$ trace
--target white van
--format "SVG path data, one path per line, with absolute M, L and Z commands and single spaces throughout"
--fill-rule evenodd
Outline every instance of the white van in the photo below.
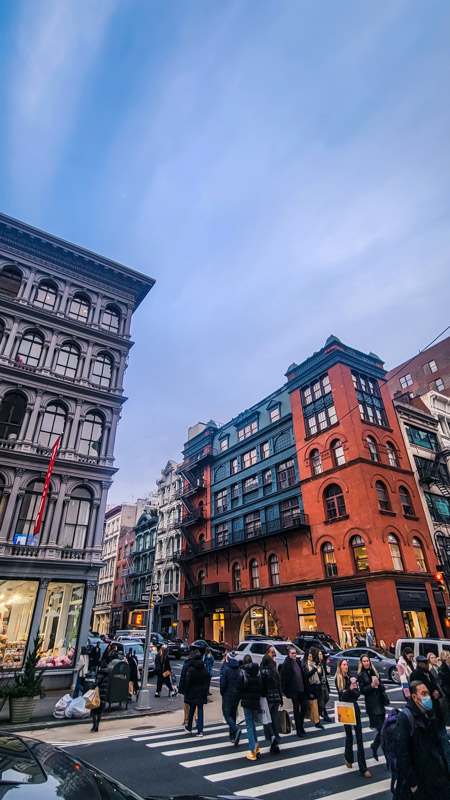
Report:
M 434 653 L 437 657 L 443 649 L 450 651 L 450 639 L 424 638 L 406 638 L 402 639 L 398 639 L 395 648 L 395 656 L 397 661 L 406 646 L 412 649 L 414 654 L 414 660 L 420 655 L 427 657 L 429 653 Z

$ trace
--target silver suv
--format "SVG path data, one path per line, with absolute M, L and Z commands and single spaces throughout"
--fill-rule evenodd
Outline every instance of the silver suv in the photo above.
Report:
M 249 640 L 240 643 L 237 649 L 238 657 L 238 661 L 241 662 L 246 654 L 249 654 L 254 662 L 260 664 L 269 647 L 274 647 L 276 654 L 275 660 L 279 669 L 283 664 L 288 654 L 290 647 L 296 650 L 299 657 L 303 656 L 304 652 L 290 641 L 286 640 L 259 639 L 259 640 Z

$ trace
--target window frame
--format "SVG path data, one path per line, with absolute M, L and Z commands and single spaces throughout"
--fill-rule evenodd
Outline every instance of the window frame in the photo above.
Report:
M 291 458 L 276 465 L 277 485 L 279 490 L 283 490 L 296 485 L 297 481 L 295 466 L 295 462 L 293 458 Z
M 279 405 L 269 411 L 269 419 L 271 424 L 276 422 L 281 419 L 281 415 L 280 406 Z
M 75 343 L 69 341 L 62 344 L 57 354 L 53 372 L 59 376 L 65 378 L 76 379 L 80 362 L 80 358 L 81 354 L 80 349 Z M 60 363 L 60 358 L 63 353 L 68 356 L 65 364 Z M 76 366 L 69 366 L 76 353 Z M 67 374 L 71 372 L 74 374 Z
M 323 473 L 323 467 L 320 452 L 318 448 L 313 448 L 310 452 L 309 457 L 312 475 L 318 475 Z
M 260 589 L 260 583 L 259 566 L 258 562 L 256 558 L 251 558 L 249 565 L 250 587 L 252 589 Z
M 388 489 L 385 483 L 378 479 L 375 483 L 375 487 L 376 491 L 379 509 L 381 511 L 392 511 L 390 499 Z
M 258 432 L 258 421 L 259 420 L 255 419 L 245 425 L 241 428 L 238 429 L 237 433 L 238 441 L 239 443 L 250 437 L 254 435 Z
M 58 289 L 53 283 L 49 281 L 43 280 L 36 288 L 33 300 L 33 305 L 44 310 L 49 311 L 53 311 L 55 307 L 58 295 Z M 53 296 L 53 303 L 49 304 L 45 302 L 45 299 L 42 301 L 38 299 L 38 296 L 41 291 L 45 295 L 49 295 Z M 42 287 L 46 287 L 45 289 Z
M 405 485 L 400 485 L 398 491 L 402 509 L 404 516 L 414 516 L 415 514 L 414 508 L 411 496 L 409 489 Z
M 105 425 L 104 419 L 100 413 L 91 409 L 86 414 L 83 422 L 81 426 L 80 435 L 77 452 L 81 455 L 97 458 L 100 457 L 103 442 Z M 100 424 L 101 430 L 100 438 L 93 439 L 94 430 L 92 426 L 91 435 L 89 439 L 83 436 L 84 429 L 87 424 L 94 426 Z M 80 449 L 82 442 L 89 442 L 88 449 L 84 450 Z M 98 449 L 93 447 L 94 443 L 98 443 Z M 92 417 L 96 419 L 88 421 L 88 417 Z
M 321 549 L 323 563 L 326 577 L 330 578 L 338 576 L 338 571 L 335 553 L 335 549 L 331 541 L 327 541 L 322 544 Z
M 424 550 L 423 545 L 420 539 L 416 535 L 412 539 L 412 545 L 417 566 L 420 573 L 426 573 L 429 571 L 428 568 Z M 421 551 L 420 552 L 420 558 L 418 557 L 417 550 Z M 423 562 L 423 570 L 421 567 L 421 562 Z
M 71 492 L 65 515 L 62 533 L 62 545 L 64 549 L 72 549 L 81 550 L 86 546 L 86 542 L 92 517 L 93 501 L 92 494 L 88 488 L 83 486 L 77 486 Z M 78 500 L 78 506 L 75 522 L 68 522 L 68 518 L 70 513 L 70 505 L 73 500 Z M 80 521 L 80 516 L 82 507 L 88 510 L 87 521 L 81 525 Z M 71 537 L 67 537 L 67 530 L 73 528 Z M 71 539 L 71 543 L 66 542 L 67 538 Z M 86 494 L 77 494 L 77 492 L 82 492 Z
M 355 569 L 357 573 L 370 571 L 369 563 L 367 553 L 367 547 L 364 539 L 358 535 L 354 535 L 351 539 L 349 544 L 352 550 Z M 365 554 L 360 555 L 358 551 L 365 551 Z M 365 563 L 367 566 L 360 566 Z
M 393 443 L 387 440 L 386 445 L 386 450 L 388 457 L 389 463 L 391 467 L 398 468 L 398 464 L 397 451 Z
M 119 334 L 120 328 L 121 316 L 120 311 L 113 305 L 109 304 L 102 310 L 101 328 L 111 333 Z M 117 321 L 117 327 L 113 326 L 110 324 L 105 324 L 105 314 L 109 313 L 111 319 L 116 317 Z
M 111 388 L 113 375 L 114 363 L 112 356 L 107 353 L 102 351 L 93 358 L 90 371 L 90 382 L 99 388 Z M 96 365 L 101 365 L 102 367 L 100 372 L 95 372 Z M 109 370 L 110 368 L 109 377 L 105 368 L 109 363 Z
M 402 376 L 400 376 L 399 381 L 400 385 L 402 389 L 406 389 L 414 383 L 414 381 L 410 373 L 407 373 Z
M 233 592 L 237 592 L 242 590 L 242 583 L 241 566 L 239 562 L 235 562 L 232 567 L 232 580 Z
M 269 580 L 270 586 L 278 586 L 281 584 L 280 573 L 280 565 L 279 560 L 277 554 L 273 553 L 268 557 L 268 564 Z
M 346 517 L 347 515 L 345 500 L 342 488 L 337 483 L 332 483 L 324 488 L 323 495 L 326 516 L 326 520 L 332 521 L 341 519 Z M 335 487 L 338 491 L 331 492 Z
M 23 335 L 19 343 L 16 354 L 16 361 L 20 364 L 22 363 L 27 366 L 31 366 L 37 369 L 41 364 L 42 357 L 44 350 L 45 340 L 41 333 L 34 330 L 30 330 Z M 20 350 L 25 342 L 30 342 L 30 347 L 27 354 L 26 354 Z M 30 355 L 34 352 L 33 348 L 37 345 L 38 341 L 40 344 L 39 355 Z
M 62 439 L 67 421 L 67 410 L 62 403 L 51 401 L 46 407 L 42 416 L 37 440 L 39 445 L 43 447 L 52 448 L 59 437 Z M 47 416 L 53 418 L 51 425 L 51 429 L 47 430 L 43 429 L 44 424 Z M 54 430 L 57 419 L 62 419 L 62 430 Z M 56 413 L 54 414 L 49 411 L 53 408 L 58 409 L 63 413 Z M 42 433 L 46 435 L 48 441 L 43 441 Z
M 332 459 L 334 467 L 338 467 L 344 465 L 346 462 L 344 447 L 341 439 L 337 438 L 331 442 L 330 446 L 330 450 L 332 455 Z
M 399 541 L 397 536 L 393 533 L 389 533 L 387 537 L 388 544 L 390 551 L 391 556 L 394 570 L 400 572 L 404 572 L 404 566 L 402 554 Z
M 380 461 L 377 443 L 374 437 L 370 435 L 367 435 L 366 439 L 369 451 L 370 460 L 375 463 L 379 463 Z

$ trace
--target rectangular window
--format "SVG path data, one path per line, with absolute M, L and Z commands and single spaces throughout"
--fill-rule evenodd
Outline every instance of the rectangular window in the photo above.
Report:
M 258 511 L 244 515 L 244 529 L 246 538 L 250 538 L 260 533 L 261 529 L 260 513 Z
M 244 427 L 238 430 L 238 440 L 239 442 L 257 433 L 258 429 L 258 424 L 256 420 L 255 420 Z
M 264 486 L 271 485 L 272 483 L 272 471 L 273 470 L 269 469 L 263 472 L 263 484 Z
M 270 454 L 269 449 L 269 442 L 266 442 L 261 445 L 261 460 L 263 460 L 268 458 Z
M 314 598 L 312 597 L 297 598 L 297 609 L 299 625 L 299 630 L 306 632 L 317 631 L 317 623 Z
M 437 451 L 438 447 L 437 437 L 435 433 L 424 429 L 420 429 L 414 426 L 405 425 L 408 441 L 411 443 L 430 450 Z
M 280 407 L 278 406 L 270 411 L 270 422 L 273 423 L 280 419 Z
M 243 481 L 243 492 L 244 494 L 255 490 L 258 489 L 258 480 L 257 476 L 253 476 Z
M 230 489 L 231 495 L 231 499 L 237 499 L 239 496 L 239 490 L 237 482 L 236 484 L 231 485 Z
M 435 360 L 431 360 L 428 364 L 429 367 L 431 372 L 433 373 L 439 370 Z
M 277 464 L 277 469 L 278 489 L 285 489 L 291 486 L 295 485 L 296 481 L 295 468 L 293 459 L 291 459 L 278 465 Z
M 329 378 L 327 374 L 326 374 L 317 379 L 308 386 L 301 390 L 302 404 L 304 407 L 309 405 L 313 402 L 318 400 L 331 392 L 331 386 Z
M 424 492 L 431 518 L 434 522 L 450 524 L 450 499 L 444 496 L 435 494 L 428 492 Z
M 236 474 L 238 471 L 238 460 L 239 459 L 235 458 L 230 461 L 230 474 Z
M 316 434 L 319 429 L 321 431 L 337 423 L 337 416 L 334 404 L 329 406 L 306 418 L 306 423 L 307 435 L 310 436 Z
M 227 497 L 227 490 L 225 489 L 216 493 L 215 498 L 215 505 L 217 514 L 223 513 L 227 510 L 228 506 Z
M 252 450 L 247 452 L 243 454 L 242 459 L 243 469 L 245 469 L 256 464 L 257 458 L 257 453 L 256 449 L 252 449 Z
M 216 539 L 216 543 L 218 546 L 222 546 L 228 543 L 228 523 L 223 523 L 215 527 Z
M 77 647 L 78 633 L 84 595 L 84 583 L 68 583 L 62 582 L 50 582 L 47 589 L 40 626 L 40 633 L 42 637 L 41 652 L 39 665 L 54 666 L 58 668 L 73 666 L 73 657 Z
M 362 375 L 358 373 L 352 373 L 353 382 L 355 386 L 361 419 L 384 427 L 388 426 L 387 420 L 378 385 L 375 380 Z
M 413 384 L 413 380 L 411 375 L 412 374 L 408 373 L 403 376 L 400 377 L 400 384 L 403 389 L 405 389 L 409 386 Z
M 22 580 L 0 580 L 0 597 L 0 670 L 19 669 L 23 666 L 24 657 L 39 584 L 38 581 Z
M 283 528 L 293 527 L 294 525 L 298 524 L 300 517 L 299 501 L 297 497 L 292 497 L 281 502 L 280 507 L 280 512 L 281 524 Z
M 228 448 L 228 438 L 225 438 L 220 441 L 220 452 L 223 452 L 227 450 Z
M 443 380 L 440 378 L 438 378 L 435 383 L 436 385 L 436 389 L 440 392 L 442 392 L 445 388 L 445 386 Z

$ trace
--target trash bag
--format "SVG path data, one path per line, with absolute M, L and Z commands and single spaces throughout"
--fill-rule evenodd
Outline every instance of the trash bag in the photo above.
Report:
M 68 706 L 65 711 L 65 716 L 68 718 L 81 718 L 89 716 L 90 712 L 86 707 L 86 702 L 84 697 L 80 696 L 73 700 Z
M 54 708 L 53 712 L 53 716 L 58 719 L 64 718 L 66 709 L 72 701 L 72 697 L 70 694 L 66 694 L 57 701 Z

